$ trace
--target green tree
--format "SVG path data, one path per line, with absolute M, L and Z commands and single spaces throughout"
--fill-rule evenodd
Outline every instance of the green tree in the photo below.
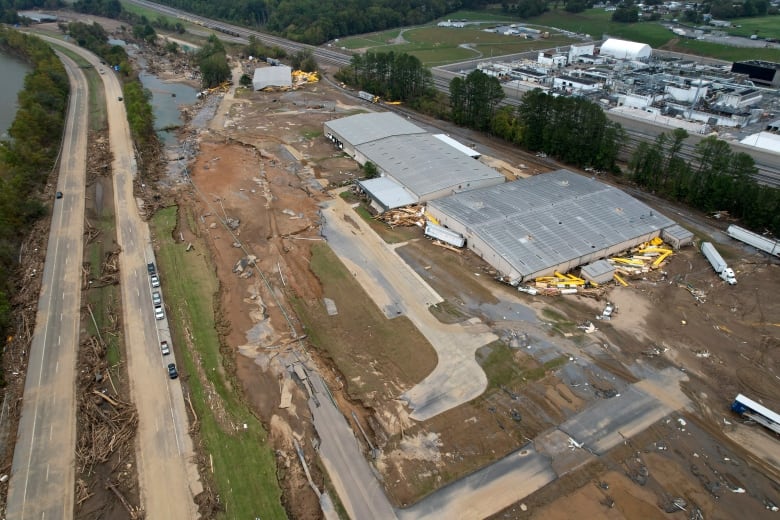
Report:
M 498 106 L 505 96 L 504 92 L 497 78 L 486 74 L 479 70 L 474 70 L 463 79 L 456 77 L 450 82 L 451 112 L 453 121 L 458 124 L 479 130 L 489 130 L 491 126 L 491 121 Z
M 371 179 L 375 178 L 379 176 L 379 171 L 376 165 L 372 161 L 367 161 L 363 166 L 364 175 L 366 179 Z

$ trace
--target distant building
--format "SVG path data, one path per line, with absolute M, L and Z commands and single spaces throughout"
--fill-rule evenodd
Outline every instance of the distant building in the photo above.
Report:
M 731 72 L 738 73 L 747 74 L 750 79 L 755 82 L 764 86 L 780 87 L 780 63 L 771 62 L 756 60 L 750 60 L 741 62 L 734 62 L 731 68 Z
M 271 87 L 282 88 L 288 88 L 292 87 L 292 71 L 291 67 L 284 65 L 256 68 L 252 80 L 254 90 L 256 91 Z
M 593 91 L 601 89 L 603 87 L 603 83 L 593 79 L 566 75 L 556 77 L 553 81 L 554 88 L 563 90 L 572 93 L 580 91 Z
M 595 48 L 594 44 L 590 43 L 591 44 L 575 45 L 571 45 L 569 50 L 568 57 L 568 63 L 575 63 L 581 60 L 577 59 L 581 56 L 594 56 Z
M 650 46 L 646 44 L 635 42 L 610 38 L 603 43 L 600 49 L 601 56 L 608 56 L 615 59 L 626 60 L 646 60 L 650 58 L 652 54 L 652 50 Z
M 538 54 L 537 62 L 541 65 L 551 68 L 561 68 L 566 66 L 568 59 L 567 55 L 559 53 L 553 53 L 541 51 Z

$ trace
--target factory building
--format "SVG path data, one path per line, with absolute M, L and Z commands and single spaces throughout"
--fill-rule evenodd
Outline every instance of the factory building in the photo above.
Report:
M 355 159 L 360 163 L 372 162 L 383 177 L 396 183 L 412 196 L 414 202 L 422 202 L 469 190 L 495 185 L 505 181 L 505 176 L 477 160 L 469 159 L 463 152 L 430 134 L 425 133 L 389 137 L 362 144 L 356 147 Z M 391 206 L 383 200 L 382 193 L 370 190 L 373 179 L 361 183 L 369 195 L 377 201 L 377 206 L 389 209 L 400 205 Z
M 496 269 L 504 279 L 514 284 L 572 269 L 627 250 L 660 235 L 662 231 L 676 225 L 673 221 L 618 189 L 591 178 L 580 176 L 565 169 L 481 189 L 472 190 L 428 202 L 427 210 L 440 224 L 464 236 L 468 247 Z
M 338 147 L 362 165 L 371 162 L 376 168 L 380 177 L 361 181 L 357 184 L 371 200 L 371 206 L 379 213 L 395 208 L 426 201 L 464 191 L 493 185 L 504 182 L 505 178 L 502 174 L 479 161 L 479 153 L 446 135 L 433 135 L 397 115 L 388 112 L 382 113 L 360 114 L 324 123 L 324 135 Z

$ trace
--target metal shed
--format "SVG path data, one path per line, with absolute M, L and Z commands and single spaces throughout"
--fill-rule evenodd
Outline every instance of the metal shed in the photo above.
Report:
M 613 278 L 616 268 L 606 260 L 602 259 L 582 267 L 581 274 L 582 278 L 595 283 L 602 284 L 608 282 Z
M 667 244 L 671 245 L 673 249 L 678 250 L 686 245 L 692 244 L 694 236 L 693 233 L 679 225 L 676 224 L 664 229 L 662 232 L 661 237 Z
M 277 87 L 290 88 L 292 85 L 292 68 L 283 64 L 278 66 L 256 68 L 253 77 L 253 88 L 255 91 L 270 87 Z
M 489 263 L 508 281 L 519 282 L 551 274 L 557 271 L 566 272 L 578 266 L 619 253 L 660 235 L 662 229 L 672 226 L 674 222 L 643 203 L 616 188 L 566 170 L 552 172 L 491 187 L 464 192 L 429 202 L 427 209 L 440 223 L 465 237 L 469 248 Z
M 402 207 L 415 203 L 418 200 L 401 185 L 386 176 L 373 179 L 358 181 L 359 187 L 368 195 L 371 200 L 371 205 L 378 213 L 382 213 L 391 209 Z

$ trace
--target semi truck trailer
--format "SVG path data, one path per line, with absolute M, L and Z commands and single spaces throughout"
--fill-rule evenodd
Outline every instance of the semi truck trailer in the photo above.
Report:
M 701 246 L 701 250 L 703 254 L 711 264 L 717 274 L 725 281 L 732 286 L 737 283 L 733 270 L 729 267 L 725 261 L 715 248 L 711 242 L 702 242 Z

